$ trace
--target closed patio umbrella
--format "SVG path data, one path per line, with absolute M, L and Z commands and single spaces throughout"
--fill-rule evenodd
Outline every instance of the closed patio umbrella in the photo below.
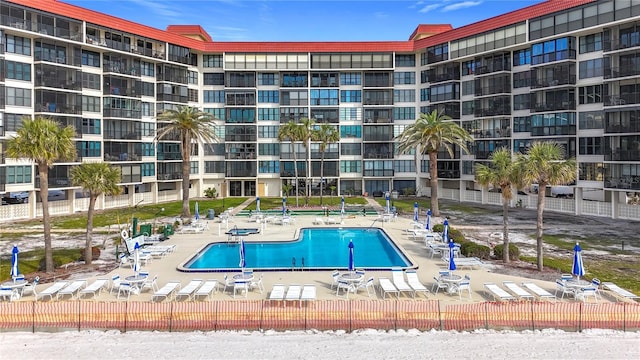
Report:
M 134 248 L 134 261 L 133 268 L 135 276 L 138 276 L 140 271 L 140 256 L 139 254 L 140 250 L 140 246 L 138 242 L 136 241 Z
M 572 274 L 576 276 L 578 279 L 585 274 L 585 268 L 584 266 L 581 252 L 582 250 L 578 242 L 574 247 L 574 254 L 573 261 Z
M 419 207 L 417 202 L 414 202 L 414 222 L 418 222 L 419 220 Z
M 18 262 L 18 255 L 19 251 L 17 245 L 14 245 L 12 251 L 11 269 L 10 272 L 11 277 L 15 280 L 18 276 L 19 275 Z
M 455 245 L 453 241 L 449 241 L 448 246 L 449 244 L 449 270 L 452 271 L 456 270 L 455 257 Z
M 241 237 L 240 243 L 239 246 L 239 255 L 240 259 L 239 266 L 243 271 L 246 266 L 245 253 L 245 247 L 244 238 Z
M 197 201 L 195 203 L 195 210 L 194 208 L 195 216 L 195 220 L 199 220 L 200 219 L 199 210 L 199 205 Z
M 429 231 L 431 230 L 430 224 L 431 220 L 431 216 L 432 214 L 431 209 L 428 209 L 427 212 L 427 217 L 425 225 L 426 230 Z
M 350 242 L 348 246 L 349 250 L 349 258 L 348 269 L 350 272 L 354 272 L 355 271 L 354 254 L 354 245 L 352 240 L 350 240 Z
M 386 204 L 386 209 L 385 207 L 386 213 L 390 213 L 390 196 L 389 192 L 386 192 L 385 196 Z
M 341 210 L 341 216 L 344 217 L 345 213 L 345 200 L 343 196 L 341 199 L 341 207 L 340 212 Z
M 286 201 L 287 203 L 286 197 L 283 197 L 282 200 L 282 215 L 284 216 L 286 212 Z
M 258 212 L 259 214 L 260 210 L 260 197 L 257 197 L 256 200 L 256 212 Z
M 448 219 L 445 219 L 443 224 L 444 228 L 443 233 L 443 241 L 448 242 L 449 240 L 449 224 Z

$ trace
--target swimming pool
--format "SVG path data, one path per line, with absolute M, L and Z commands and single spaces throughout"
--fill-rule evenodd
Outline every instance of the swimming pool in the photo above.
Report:
M 304 270 L 321 270 L 344 269 L 348 268 L 349 254 L 348 247 L 349 241 L 353 240 L 355 267 L 371 270 L 381 270 L 393 267 L 412 267 L 413 263 L 382 229 L 376 228 L 302 228 L 298 238 L 292 241 L 245 241 L 245 253 L 246 267 L 258 270 L 291 270 L 294 265 L 295 258 L 295 268 L 300 268 L 304 261 Z M 218 242 L 209 244 L 202 249 L 193 257 L 178 268 L 178 270 L 188 272 L 207 272 L 239 270 L 239 243 Z

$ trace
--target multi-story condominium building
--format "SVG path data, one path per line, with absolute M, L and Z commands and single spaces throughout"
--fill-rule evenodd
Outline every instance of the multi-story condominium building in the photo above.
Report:
M 458 149 L 453 157 L 442 151 L 437 162 L 442 196 L 471 201 L 492 201 L 474 181 L 474 165 L 487 160 L 494 149 L 504 146 L 522 153 L 535 141 L 552 141 L 562 144 L 579 165 L 571 211 L 583 213 L 583 201 L 592 200 L 599 202 L 597 213 L 616 217 L 629 194 L 640 190 L 640 0 L 551 0 L 455 29 L 448 25 L 419 25 L 407 41 L 353 42 L 216 42 L 198 25 L 178 25 L 159 30 L 54 0 L 4 0 L 0 5 L 0 150 L 26 117 L 41 116 L 53 118 L 76 129 L 77 158 L 72 162 L 55 164 L 50 171 L 49 185 L 62 201 L 52 203 L 52 213 L 68 213 L 86 208 L 86 201 L 69 180 L 70 169 L 82 161 L 106 161 L 120 168 L 126 195 L 100 200 L 101 208 L 180 199 L 181 159 L 179 139 L 154 139 L 163 124 L 155 119 L 160 112 L 182 105 L 195 106 L 215 116 L 220 143 L 193 146 L 191 195 L 202 196 L 205 189 L 214 188 L 223 196 L 281 196 L 283 183 L 302 188 L 310 183 L 312 194 L 319 194 L 321 180 L 326 194 L 377 194 L 393 190 L 406 193 L 430 194 L 427 157 L 398 153 L 394 138 L 421 114 L 437 109 L 450 116 L 475 137 L 466 154 Z M 37 171 L 32 163 L 3 156 L 0 160 L 0 193 L 26 192 L 28 203 L 1 207 L 0 219 L 39 216 Z M 277 141 L 280 125 L 305 118 L 336 126 L 341 141 L 326 146 L 322 179 L 320 145 Z M 298 167 L 298 185 L 293 175 Z

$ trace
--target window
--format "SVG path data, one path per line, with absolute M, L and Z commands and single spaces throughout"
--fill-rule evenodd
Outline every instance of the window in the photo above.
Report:
M 203 91 L 203 102 L 206 103 L 224 103 L 225 101 L 225 92 L 222 90 L 207 90 Z
M 188 89 L 188 101 L 193 102 L 198 102 L 198 90 L 196 89 Z
M 258 138 L 278 138 L 279 126 L 274 126 L 260 125 L 262 126 L 258 126 Z
M 206 68 L 222 68 L 223 64 L 223 59 L 222 55 L 203 55 L 203 67 Z
M 338 105 L 338 97 L 339 91 L 336 89 L 310 89 L 311 101 L 311 105 Z M 303 105 L 301 104 L 291 104 L 294 105 Z
M 401 102 L 415 102 L 415 90 L 411 89 L 406 89 L 404 90 L 394 90 L 394 103 Z
M 156 132 L 155 131 L 155 123 L 143 122 L 140 124 L 141 128 L 141 135 L 144 136 L 155 136 Z
M 225 173 L 225 162 L 223 161 L 205 161 L 205 173 Z
M 420 101 L 429 101 L 429 96 L 430 92 L 429 88 L 421 88 L 420 91 Z
M 362 126 L 358 125 L 343 125 L 341 126 L 340 127 L 340 137 L 343 138 L 362 138 Z
M 83 158 L 86 157 L 102 157 L 101 142 L 97 141 L 80 141 L 76 143 L 77 155 Z
M 82 87 L 88 89 L 100 90 L 101 79 L 100 75 L 84 72 L 82 74 Z
M 416 77 L 415 72 L 395 72 L 394 75 L 394 84 L 396 85 L 415 84 L 416 82 Z
M 280 115 L 279 109 L 275 108 L 259 108 L 258 111 L 258 121 L 279 121 Z
M 142 176 L 155 176 L 155 163 L 142 163 L 141 166 L 141 170 Z
M 514 133 L 517 132 L 531 132 L 531 124 L 530 117 L 526 116 L 524 117 L 514 117 L 513 123 L 514 125 Z
M 259 161 L 258 166 L 258 173 L 264 173 L 279 174 L 280 172 L 279 168 L 280 162 L 278 161 Z
M 580 47 L 579 51 L 581 54 L 586 53 L 598 51 L 602 51 L 602 33 L 599 33 L 580 37 Z
M 99 119 L 93 119 L 83 118 L 82 121 L 82 134 L 92 134 L 99 135 L 101 132 L 101 120 Z
M 415 108 L 413 107 L 404 107 L 400 108 L 394 108 L 394 120 L 415 120 L 416 118 L 415 112 Z
M 148 82 L 143 82 L 141 83 L 142 91 L 142 95 L 145 96 L 150 96 L 155 97 L 155 84 Z
M 361 155 L 362 153 L 362 147 L 360 143 L 342 143 L 340 147 L 341 153 L 341 155 Z
M 82 65 L 96 67 L 100 67 L 101 62 L 100 64 L 101 59 L 100 58 L 100 54 L 96 52 L 85 50 L 83 50 L 82 53 L 81 57 Z
M 82 110 L 84 111 L 101 113 L 100 103 L 100 99 L 99 97 L 95 97 L 83 95 L 82 98 Z
M 154 106 L 155 104 L 147 102 L 142 102 L 141 105 L 142 116 L 147 116 L 149 117 L 154 116 L 155 112 L 154 111 Z
M 395 66 L 398 67 L 415 67 L 416 61 L 415 55 L 413 54 L 402 55 L 397 54 L 395 57 Z
M 18 36 L 8 35 L 6 37 L 6 51 L 10 53 L 20 54 L 23 55 L 27 55 L 27 56 L 31 55 L 31 44 L 30 39 Z
M 526 71 L 522 72 L 518 72 L 513 74 L 513 88 L 515 88 L 530 87 L 532 82 L 531 77 L 531 72 L 529 71 Z
M 25 166 L 6 166 L 6 184 L 20 184 L 31 183 L 32 179 L 32 166 L 29 165 Z
M 597 77 L 603 76 L 603 58 L 598 58 L 596 59 L 581 61 L 579 64 L 579 78 L 581 79 Z
M 579 113 L 579 129 L 603 129 L 604 117 L 604 111 L 593 111 L 591 112 L 583 112 Z
M 340 93 L 340 101 L 344 103 L 361 103 L 361 97 L 362 91 L 360 90 L 341 90 Z
M 361 77 L 361 73 L 341 73 L 340 76 L 340 84 L 343 85 L 361 85 L 362 80 Z
M 258 155 L 267 156 L 280 156 L 280 144 L 278 143 L 273 143 L 269 144 L 263 143 L 259 143 L 258 146 Z
M 204 110 L 203 111 L 208 113 L 210 114 L 216 119 L 224 121 L 226 118 L 225 109 L 223 108 L 204 108 Z
M 16 88 L 10 87 L 6 87 L 6 104 L 9 105 L 18 106 L 31 107 L 31 90 L 29 89 Z
M 603 174 L 605 173 L 604 168 L 602 163 L 579 163 L 579 180 L 590 181 L 604 181 Z
M 602 143 L 603 137 L 580 137 L 579 140 L 579 155 L 602 155 Z
M 308 105 L 308 95 L 307 91 L 282 91 L 281 101 L 280 104 L 283 105 Z
M 199 174 L 199 162 L 197 161 L 191 161 L 190 164 L 190 174 Z
M 28 118 L 32 118 L 28 115 L 22 114 L 15 114 L 5 113 L 4 126 L 4 130 L 7 131 L 17 131 L 18 128 L 22 127 L 23 119 Z
M 340 108 L 339 111 L 339 120 L 342 121 L 362 121 L 362 108 Z
M 340 161 L 340 172 L 343 173 L 361 173 L 362 171 L 362 163 L 361 161 L 353 160 L 349 161 L 345 160 L 341 160 L 343 161 Z
M 206 85 L 224 85 L 224 73 L 207 73 L 203 74 L 203 84 Z
M 6 78 L 9 79 L 28 81 L 31 81 L 31 65 L 29 64 L 11 61 L 6 61 Z
M 146 62 L 142 61 L 144 62 L 141 62 L 141 75 L 146 76 L 155 77 L 155 71 L 154 64 Z
M 513 66 L 517 66 L 529 64 L 531 63 L 531 49 L 524 49 L 522 50 L 514 51 L 513 56 Z
M 259 73 L 258 76 L 258 85 L 271 86 L 278 85 L 279 81 L 278 74 L 274 73 Z
M 261 103 L 279 103 L 279 91 L 275 90 L 259 90 L 258 93 L 258 102 Z
M 415 161 L 411 160 L 395 160 L 394 163 L 394 171 L 397 172 L 404 172 L 415 173 Z
M 531 107 L 531 95 L 529 94 L 522 94 L 520 95 L 514 95 L 513 102 L 513 110 L 521 110 L 530 109 Z
M 187 72 L 188 84 L 193 84 L 197 85 L 198 83 L 198 72 L 194 71 L 189 71 Z
M 579 88 L 579 104 L 585 104 L 602 103 L 602 85 L 594 85 L 592 86 L 585 86 Z

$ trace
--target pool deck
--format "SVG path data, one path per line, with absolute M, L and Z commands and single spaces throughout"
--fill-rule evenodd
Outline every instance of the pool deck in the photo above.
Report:
M 439 269 L 446 269 L 447 265 L 438 257 L 431 258 L 423 240 L 413 240 L 406 231 L 411 225 L 411 219 L 399 217 L 394 221 L 386 222 L 374 221 L 376 216 L 350 216 L 343 219 L 343 224 L 315 225 L 316 216 L 295 216 L 295 223 L 288 225 L 267 224 L 260 234 L 245 236 L 245 242 L 260 241 L 270 241 L 294 238 L 298 229 L 305 227 L 368 227 L 373 226 L 382 228 L 407 254 L 418 268 L 418 278 L 430 290 Z M 248 217 L 234 216 L 226 223 L 221 223 L 218 219 L 209 221 L 208 228 L 197 234 L 176 234 L 160 244 L 166 245 L 173 244 L 177 245 L 175 251 L 159 259 L 155 259 L 142 267 L 152 276 L 158 275 L 158 284 L 161 288 L 166 283 L 173 280 L 179 281 L 184 286 L 192 279 L 217 279 L 221 285 L 216 293 L 212 295 L 211 300 L 234 300 L 232 291 L 222 292 L 224 273 L 187 273 L 178 271 L 177 267 L 192 257 L 194 253 L 210 242 L 219 241 L 227 242 L 228 236 L 224 233 L 235 226 L 239 228 L 262 227 L 262 225 L 249 221 Z M 256 290 L 249 292 L 247 298 L 251 300 L 267 299 L 273 284 L 315 284 L 317 289 L 317 299 L 338 299 L 331 287 L 332 282 L 331 271 L 311 271 L 298 270 L 294 271 L 256 271 L 256 277 L 263 273 L 264 294 Z M 490 272 L 493 265 L 489 264 L 480 268 L 455 270 L 458 275 L 470 275 L 474 302 L 493 300 L 484 291 L 484 282 L 492 282 L 502 286 L 502 281 L 513 281 L 517 283 L 528 280 L 553 293 L 556 285 L 552 282 L 505 275 Z M 418 294 L 415 299 L 436 299 L 446 302 L 469 302 L 464 293 L 461 301 L 457 295 L 449 295 L 441 291 L 437 294 Z M 107 274 L 90 278 L 89 283 L 96 278 L 110 278 L 115 274 L 119 274 L 121 278 L 134 274 L 132 268 L 119 268 Z M 365 279 L 373 275 L 377 289 L 379 277 L 392 278 L 390 271 L 366 271 Z M 151 301 L 152 292 L 146 292 L 131 296 L 130 301 Z M 93 298 L 100 301 L 115 301 L 117 296 L 106 291 Z M 349 299 L 363 299 L 368 298 L 365 290 L 358 293 L 349 295 Z M 43 284 L 38 286 L 39 292 L 51 284 Z M 433 218 L 433 224 L 441 223 L 443 219 Z M 399 299 L 412 299 L 411 296 L 403 295 Z M 28 296 L 22 299 L 28 301 L 33 298 Z M 382 298 L 378 291 L 376 298 Z

